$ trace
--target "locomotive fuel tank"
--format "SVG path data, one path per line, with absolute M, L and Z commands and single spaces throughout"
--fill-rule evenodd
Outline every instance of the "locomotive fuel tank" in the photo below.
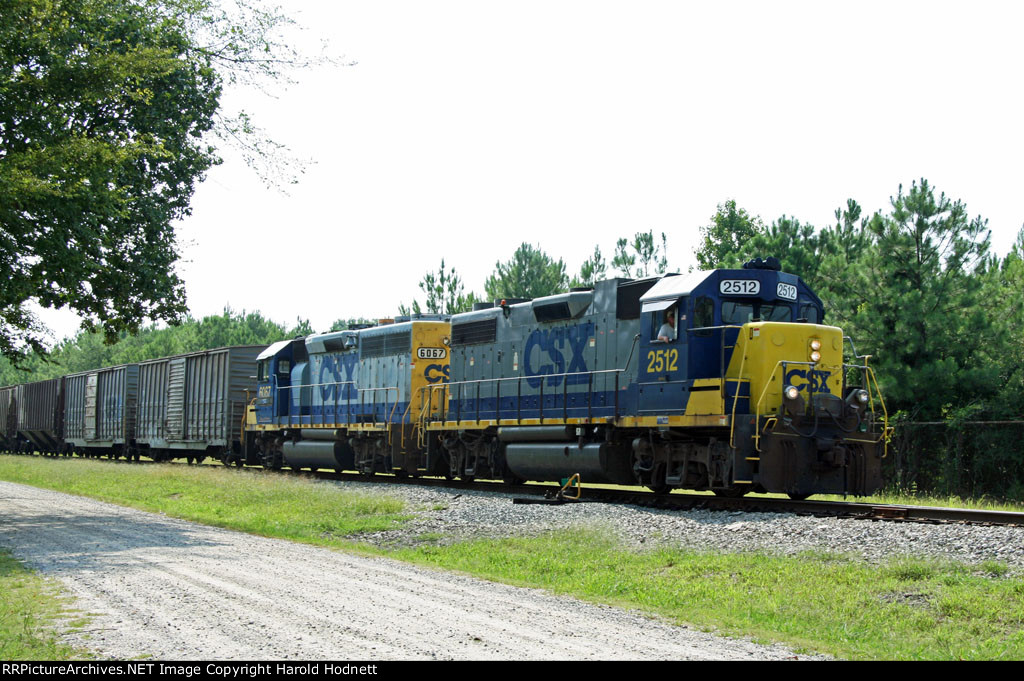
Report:
M 552 481 L 568 478 L 577 473 L 589 483 L 632 485 L 635 481 L 629 462 L 629 451 L 621 445 L 604 442 L 592 442 L 581 445 L 575 442 L 559 443 L 525 442 L 507 444 L 505 456 L 507 467 L 518 478 L 525 480 Z

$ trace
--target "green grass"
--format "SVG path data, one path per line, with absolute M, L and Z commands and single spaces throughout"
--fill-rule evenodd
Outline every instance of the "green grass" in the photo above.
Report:
M 479 540 L 450 544 L 438 533 L 424 533 L 385 549 L 357 542 L 359 533 L 395 528 L 408 516 L 402 503 L 379 496 L 346 493 L 336 486 L 290 476 L 184 465 L 138 466 L 92 461 L 0 456 L 0 479 L 66 491 L 188 519 L 249 532 L 372 553 L 521 586 L 539 587 L 589 600 L 632 608 L 673 621 L 730 634 L 783 642 L 800 649 L 856 659 L 1024 659 L 1024 578 L 1010 574 L 1007 566 L 992 560 L 977 566 L 901 559 L 877 567 L 852 557 L 815 553 L 792 557 L 755 553 L 702 553 L 675 548 L 628 551 L 599 530 L 527 538 Z
M 1017 512 L 1024 512 L 1024 503 L 991 499 L 986 497 L 976 498 L 964 498 L 950 495 L 944 496 L 916 494 L 910 492 L 884 491 L 867 497 L 846 497 L 845 500 L 863 503 L 894 505 L 924 506 Z M 844 500 L 844 497 L 831 495 L 820 495 L 812 498 L 824 500 Z
M 1003 577 L 1005 566 L 993 564 L 978 568 L 933 561 L 900 560 L 878 567 L 844 556 L 810 553 L 791 558 L 754 553 L 719 554 L 672 549 L 639 552 L 626 550 L 598 532 L 526 538 L 483 540 L 449 546 L 418 546 L 389 552 L 392 557 L 517 585 L 538 587 L 592 601 L 639 609 L 674 622 L 765 641 L 781 641 L 800 649 L 855 659 L 1024 659 L 1024 579 Z
M 81 620 L 71 621 L 74 614 L 68 607 L 69 600 L 55 585 L 34 574 L 13 558 L 8 551 L 0 548 L 0 660 L 57 660 L 80 659 L 83 653 L 60 642 L 55 628 L 56 620 L 62 619 L 70 626 L 80 626 Z
M 350 544 L 352 536 L 395 528 L 409 517 L 403 501 L 392 497 L 347 492 L 334 485 L 322 483 L 306 478 L 281 475 L 258 470 L 237 470 L 215 467 L 192 467 L 179 464 L 130 465 L 83 459 L 70 460 L 34 457 L 0 456 L 0 479 L 76 494 L 212 525 L 261 535 L 334 546 Z

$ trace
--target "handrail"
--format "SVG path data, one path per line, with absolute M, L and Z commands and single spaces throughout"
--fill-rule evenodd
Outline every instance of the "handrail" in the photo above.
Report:
M 890 438 L 892 429 L 888 426 L 888 414 L 882 396 L 872 369 L 868 366 L 849 365 L 843 364 L 843 371 L 849 368 L 860 368 L 865 370 L 866 375 L 870 376 L 870 381 L 866 381 L 868 387 L 870 412 L 874 414 L 874 397 L 870 387 L 873 382 L 883 413 L 883 430 L 873 444 L 883 442 L 883 459 L 887 454 L 887 445 Z M 761 452 L 760 444 L 761 436 L 760 418 L 763 405 L 776 370 L 785 365 L 795 365 L 818 366 L 818 362 L 779 360 L 770 373 L 761 394 L 756 403 L 754 413 L 755 418 L 754 441 L 756 451 Z M 763 414 L 767 417 L 771 418 L 770 414 Z M 785 387 L 780 380 L 780 386 Z
M 746 354 L 744 351 L 736 380 L 737 384 L 731 412 L 730 425 L 730 448 L 735 449 L 735 431 L 736 411 L 740 392 L 740 383 L 744 380 L 751 381 L 743 378 L 743 371 L 745 364 Z M 723 389 L 726 387 L 729 380 L 727 376 L 723 376 Z
M 425 403 L 429 400 L 434 391 L 447 391 L 458 385 L 459 389 L 458 401 L 461 409 L 462 386 L 476 386 L 476 420 L 479 421 L 480 405 L 480 387 L 484 384 L 496 384 L 500 395 L 500 386 L 502 382 L 516 381 L 519 387 L 517 403 L 521 410 L 521 384 L 522 380 L 540 379 L 540 399 L 543 400 L 543 390 L 544 384 L 548 379 L 571 376 L 588 377 L 588 389 L 586 393 L 588 397 L 588 410 L 591 406 L 593 391 L 593 377 L 600 374 L 622 374 L 628 370 L 628 362 L 626 368 L 618 369 L 595 370 L 584 372 L 566 372 L 555 374 L 540 374 L 532 376 L 524 376 L 492 378 L 443 383 L 419 388 L 422 394 L 425 390 L 428 400 L 421 400 Z M 451 410 L 447 400 L 440 403 L 441 420 L 448 420 Z M 563 419 L 566 411 L 567 382 L 563 381 Z M 539 409 L 543 414 L 543 404 L 542 400 Z M 517 410 L 516 420 L 522 420 Z M 463 420 L 460 413 L 458 417 L 459 422 Z M 500 406 L 495 411 L 500 414 Z
M 385 418 L 384 427 L 390 426 L 397 408 L 401 389 L 397 386 L 386 386 L 388 387 L 356 388 L 360 407 L 357 417 L 364 415 L 361 407 L 365 404 L 362 398 L 365 393 L 373 393 L 374 397 L 371 405 L 374 428 L 378 426 L 376 411 L 377 402 L 376 397 L 377 393 L 382 391 L 386 394 L 383 403 L 385 410 L 389 404 L 388 395 L 394 390 L 395 397 L 391 403 L 391 410 Z M 294 386 L 275 386 L 277 403 L 281 401 L 281 391 L 296 389 L 300 390 L 300 412 L 298 416 L 299 423 L 293 423 L 292 406 L 291 399 L 287 403 L 288 409 L 287 418 L 289 427 L 294 426 L 313 425 L 302 423 L 301 406 L 314 406 L 310 398 L 310 405 L 303 405 L 301 392 L 306 389 L 328 386 L 355 386 L 355 381 L 340 381 Z M 345 425 L 356 425 L 348 419 L 351 414 L 352 401 L 351 390 L 348 394 Z M 338 426 L 338 408 L 339 404 L 338 395 L 341 391 L 336 391 L 334 402 L 334 423 Z M 325 406 L 330 405 L 330 401 L 324 400 L 319 406 Z M 312 413 L 309 420 L 312 421 Z
M 869 403 L 873 409 L 874 400 L 870 386 L 873 384 L 879 400 L 883 413 L 883 431 L 881 437 L 883 441 L 883 454 L 882 458 L 886 458 L 888 453 L 888 445 L 892 436 L 893 428 L 888 425 L 888 415 L 884 400 L 875 375 L 873 369 L 865 364 L 863 368 L 865 371 L 865 375 L 870 377 L 870 381 L 865 381 L 868 387 L 869 399 Z

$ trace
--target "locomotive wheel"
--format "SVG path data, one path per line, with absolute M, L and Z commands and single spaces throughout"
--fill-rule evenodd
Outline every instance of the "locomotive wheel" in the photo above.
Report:
M 787 493 L 788 497 L 793 500 L 802 501 L 808 499 L 813 493 Z
M 664 495 L 668 494 L 672 491 L 672 487 L 667 484 L 662 484 L 660 485 L 647 485 L 648 489 L 657 495 Z

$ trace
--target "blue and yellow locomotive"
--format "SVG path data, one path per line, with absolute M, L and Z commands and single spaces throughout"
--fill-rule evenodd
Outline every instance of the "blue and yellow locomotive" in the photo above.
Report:
M 420 316 L 414 320 L 309 336 L 270 345 L 257 359 L 257 395 L 247 414 L 246 462 L 270 468 L 357 470 L 366 473 L 389 472 L 401 475 L 416 475 L 426 472 L 446 472 L 447 468 L 438 464 L 439 451 L 418 441 L 413 415 L 429 414 L 427 386 L 447 380 L 449 322 L 440 316 Z
M 843 364 L 844 339 L 839 328 L 823 325 L 822 301 L 796 276 L 779 271 L 776 260 L 750 262 L 742 269 L 701 272 L 643 280 L 609 280 L 588 289 L 453 316 L 449 384 L 425 388 L 447 404 L 443 413 L 424 413 L 419 428 L 440 438 L 452 475 L 498 477 L 508 480 L 561 480 L 579 472 L 583 482 L 645 485 L 661 493 L 678 488 L 712 490 L 721 495 L 741 495 L 749 491 L 782 492 L 799 499 L 815 493 L 868 494 L 881 486 L 881 461 L 885 451 L 884 406 L 868 366 Z
M 554 481 L 579 474 L 584 483 L 640 484 L 662 493 L 681 487 L 738 496 L 750 491 L 781 492 L 800 499 L 814 493 L 867 494 L 880 487 L 887 429 L 881 396 L 867 364 L 844 364 L 844 339 L 840 329 L 825 325 L 821 301 L 797 276 L 782 272 L 771 259 L 748 263 L 743 269 L 707 271 L 639 280 L 612 279 L 590 288 L 528 301 L 494 303 L 450 318 L 421 318 L 277 343 L 260 355 L 258 395 L 248 417 L 248 460 L 270 467 L 355 469 L 364 472 Z

